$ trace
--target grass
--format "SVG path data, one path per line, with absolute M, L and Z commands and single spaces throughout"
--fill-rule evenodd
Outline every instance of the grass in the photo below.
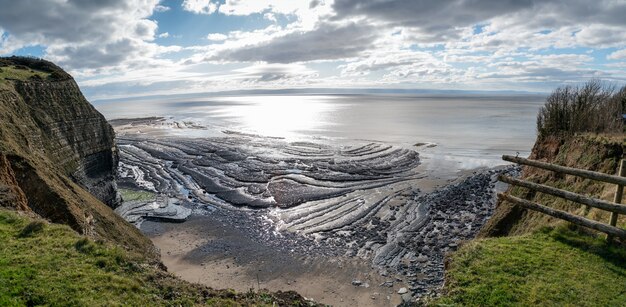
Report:
M 555 306 L 622 306 L 626 304 L 626 248 L 609 245 L 602 239 L 589 236 L 563 226 L 555 228 L 546 228 L 528 235 L 475 240 L 462 247 L 451 257 L 443 297 L 430 303 L 430 305 L 474 306 Z
M 151 201 L 155 200 L 156 196 L 156 194 L 155 193 L 143 190 L 120 189 L 119 189 L 118 189 L 124 201 Z
M 12 66 L 8 66 L 0 67 L 0 81 L 8 79 L 15 79 L 24 81 L 35 75 L 39 75 L 42 79 L 46 79 L 50 74 L 48 73 L 35 70 L 27 68 L 28 69 L 22 69 L 18 68 L 14 65 Z
M 0 306 L 50 305 L 55 306 L 118 306 L 122 305 L 135 306 L 183 306 L 204 305 L 227 306 L 270 306 L 275 302 L 291 305 L 303 305 L 292 293 L 282 293 L 283 298 L 277 298 L 276 293 L 250 293 L 238 294 L 230 290 L 214 290 L 202 286 L 181 281 L 150 264 L 144 262 L 140 256 L 134 256 L 119 248 L 96 242 L 81 236 L 66 226 L 48 223 L 21 216 L 0 208 Z

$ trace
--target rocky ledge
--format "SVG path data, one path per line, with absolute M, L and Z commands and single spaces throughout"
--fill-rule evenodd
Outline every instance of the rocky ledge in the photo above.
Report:
M 132 223 L 138 227 L 140 227 L 142 221 L 149 219 L 160 220 L 170 222 L 183 222 L 191 215 L 192 210 L 183 206 L 180 200 L 166 195 L 157 195 L 153 200 L 127 201 L 115 209 L 116 214 L 117 213 L 130 223 Z

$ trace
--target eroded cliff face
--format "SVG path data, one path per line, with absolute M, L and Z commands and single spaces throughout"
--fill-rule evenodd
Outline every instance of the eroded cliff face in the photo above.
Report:
M 623 158 L 626 141 L 623 135 L 579 135 L 566 137 L 552 136 L 540 138 L 536 141 L 529 158 L 560 165 L 612 174 L 617 174 L 619 162 Z M 514 206 L 508 203 L 499 201 L 494 214 L 481 231 L 481 236 L 491 236 L 518 235 L 535 231 L 542 227 L 555 225 L 563 221 L 540 213 Z M 522 167 L 522 179 L 555 187 L 582 194 L 611 201 L 616 189 L 615 185 L 600 182 L 569 175 L 565 175 L 530 167 Z M 540 193 L 531 193 L 527 189 L 518 187 L 509 187 L 506 193 L 554 208 L 567 211 L 599 221 L 608 222 L 609 213 L 602 210 L 585 208 L 585 206 Z M 620 216 L 620 223 L 626 223 L 626 218 Z
M 141 233 L 114 213 L 111 208 L 117 206 L 121 201 L 115 181 L 118 158 L 113 129 L 83 96 L 74 80 L 59 68 L 48 62 L 35 60 L 25 62 L 14 63 L 12 58 L 0 58 L 0 68 L 12 72 L 19 70 L 15 75 L 21 78 L 0 78 L 0 206 L 33 212 L 53 222 L 66 224 L 80 233 L 112 241 L 142 253 L 152 253 L 153 246 Z
M 106 122 L 105 118 L 88 103 L 73 80 L 52 82 L 15 82 L 15 90 L 28 108 L 28 116 L 34 120 L 40 134 L 33 139 L 35 148 L 43 148 L 45 156 L 75 181 L 104 203 L 115 208 L 121 201 L 115 182 L 115 174 L 118 162 L 118 157 L 114 142 L 114 133 L 112 127 Z

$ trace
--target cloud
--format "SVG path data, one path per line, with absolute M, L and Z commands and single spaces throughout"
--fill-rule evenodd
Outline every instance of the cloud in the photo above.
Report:
M 84 1 L 80 0 L 54 1 L 44 1 L 28 0 L 18 1 L 0 0 L 0 26 L 8 35 L 0 44 L 0 54 L 7 54 L 26 46 L 39 45 L 47 47 L 47 57 L 64 66 L 78 69 L 119 65 L 126 61 L 136 60 L 135 55 L 147 54 L 140 49 L 159 50 L 158 46 L 152 43 L 157 29 L 157 23 L 149 18 L 153 13 L 158 4 L 158 0 L 144 0 L 128 1 L 124 0 Z M 94 57 L 89 57 L 90 52 Z
M 214 55 L 210 60 L 221 60 L 247 62 L 261 61 L 271 63 L 289 63 L 320 60 L 332 60 L 350 58 L 358 55 L 365 50 L 369 49 L 379 35 L 372 26 L 366 25 L 361 26 L 354 23 L 344 25 L 330 24 L 321 24 L 315 30 L 303 32 L 297 31 L 256 44 L 243 46 L 237 49 L 225 49 Z
M 418 0 L 414 1 L 392 0 L 363 1 L 359 0 L 335 0 L 333 7 L 337 14 L 337 18 L 343 18 L 358 15 L 385 22 L 390 26 L 397 26 L 418 29 L 424 41 L 441 41 L 460 38 L 461 27 L 467 27 L 502 14 L 507 14 L 532 6 L 532 1 L 524 0 L 512 0 L 490 1 L 483 0 L 471 1 L 462 0 L 444 1 L 428 1 Z
M 156 12 L 165 12 L 170 10 L 171 8 L 167 6 L 159 5 L 157 5 L 154 10 Z
M 218 5 L 210 0 L 184 0 L 181 5 L 184 10 L 194 13 L 199 14 L 211 14 L 217 11 Z
M 256 0 L 252 1 L 232 0 L 227 0 L 222 3 L 215 0 L 185 0 L 182 4 L 183 9 L 187 11 L 199 14 L 211 14 L 219 11 L 219 13 L 226 15 L 246 16 L 271 11 L 278 14 L 292 14 L 299 10 L 305 9 L 310 5 L 307 3 L 302 3 L 302 1 L 284 0 Z
M 557 31 L 562 28 L 574 26 L 573 32 L 578 32 L 579 42 L 587 45 L 598 44 L 608 45 L 619 42 L 623 35 L 615 35 L 626 28 L 626 1 L 598 0 L 592 4 L 588 1 L 582 0 L 561 1 L 557 0 L 536 1 L 532 0 L 503 0 L 499 1 L 483 0 L 471 0 L 432 1 L 418 0 L 413 1 L 399 0 L 335 0 L 333 7 L 337 13 L 336 20 L 352 16 L 363 16 L 369 19 L 383 22 L 390 27 L 401 27 L 411 33 L 414 40 L 424 43 L 440 43 L 460 40 L 467 29 L 480 24 L 492 25 L 485 31 L 490 32 L 509 31 L 513 33 L 543 30 Z
M 598 0 L 591 3 L 585 0 L 461 0 L 439 1 L 410 0 L 186 0 L 179 2 L 182 9 L 192 14 L 213 16 L 194 16 L 192 20 L 209 26 L 201 30 L 185 32 L 184 39 L 160 40 L 180 31 L 179 24 L 172 28 L 171 18 L 180 14 L 166 13 L 173 4 L 164 4 L 157 0 L 0 0 L 0 54 L 9 54 L 26 46 L 42 46 L 46 57 L 60 64 L 95 92 L 97 87 L 112 84 L 111 89 L 130 88 L 119 84 L 125 82 L 150 91 L 154 91 L 153 83 L 199 90 L 215 89 L 318 85 L 339 86 L 426 86 L 461 85 L 473 87 L 479 85 L 520 87 L 531 84 L 581 81 L 589 77 L 601 77 L 616 81 L 625 80 L 626 37 L 626 0 Z M 172 41 L 180 41 L 185 47 L 164 45 Z M 210 26 L 214 22 L 225 23 L 215 28 Z
M 416 64 L 443 65 L 440 61 L 430 54 L 425 52 L 418 52 L 408 51 L 375 52 L 366 57 L 360 58 L 356 60 L 340 66 L 342 76 L 363 76 L 375 71 L 396 69 L 402 66 L 415 66 Z
M 209 33 L 206 38 L 209 40 L 214 41 L 223 41 L 227 39 L 228 37 L 229 36 L 219 33 Z
M 621 60 L 626 59 L 626 49 L 622 49 L 612 53 L 607 56 L 607 59 L 614 60 Z
M 317 76 L 318 74 L 314 71 L 309 69 L 305 66 L 300 64 L 258 64 L 233 71 L 232 79 L 245 83 L 270 83 L 295 84 L 305 82 L 309 79 Z

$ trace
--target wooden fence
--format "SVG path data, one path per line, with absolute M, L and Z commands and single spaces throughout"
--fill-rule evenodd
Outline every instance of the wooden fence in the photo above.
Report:
M 576 215 L 568 212 L 552 208 L 507 194 L 502 193 L 498 193 L 498 198 L 503 201 L 507 201 L 518 206 L 543 213 L 578 225 L 590 228 L 606 233 L 609 242 L 614 236 L 626 241 L 626 230 L 616 226 L 618 214 L 626 214 L 626 205 L 621 204 L 623 194 L 624 186 L 626 186 L 626 160 L 621 160 L 618 176 L 585 170 L 561 166 L 549 163 L 512 156 L 504 155 L 501 159 L 511 162 L 561 173 L 613 184 L 617 185 L 617 190 L 615 194 L 613 202 L 598 199 L 578 194 L 568 191 L 503 175 L 499 175 L 499 180 L 509 184 L 526 188 L 535 191 L 555 196 L 581 204 L 611 212 L 609 223 L 607 224 Z

